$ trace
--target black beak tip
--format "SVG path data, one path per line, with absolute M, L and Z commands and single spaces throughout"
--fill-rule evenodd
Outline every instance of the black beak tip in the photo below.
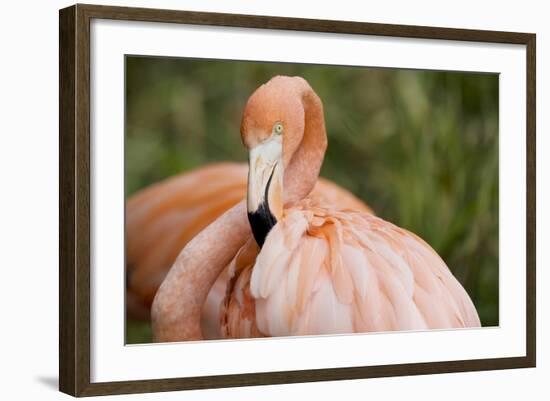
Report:
M 252 212 L 248 212 L 248 218 L 254 237 L 261 249 L 269 232 L 272 228 L 277 222 L 276 218 L 273 215 L 265 202 L 262 202 L 256 211 Z

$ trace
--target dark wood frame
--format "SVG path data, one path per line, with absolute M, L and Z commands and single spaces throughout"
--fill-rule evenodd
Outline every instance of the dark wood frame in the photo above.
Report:
M 335 21 L 149 9 L 88 5 L 79 4 L 60 10 L 59 19 L 60 73 L 60 128 L 59 215 L 60 219 L 59 356 L 59 387 L 61 391 L 74 396 L 84 396 L 271 384 L 369 378 L 377 377 L 533 367 L 536 363 L 535 254 L 535 192 L 536 40 L 536 34 Z M 526 356 L 518 357 L 406 364 L 226 375 L 202 377 L 91 383 L 90 378 L 90 102 L 90 22 L 92 18 L 252 28 L 264 28 L 286 30 L 452 40 L 518 44 L 526 46 L 527 86 L 527 194 L 527 228 L 526 289 L 527 293 L 526 316 Z

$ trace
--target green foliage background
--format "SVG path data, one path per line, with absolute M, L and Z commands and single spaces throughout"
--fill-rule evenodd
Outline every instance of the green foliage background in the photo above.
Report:
M 377 215 L 412 231 L 427 241 L 442 257 L 473 299 L 484 326 L 498 325 L 498 219 L 499 215 L 498 150 L 498 75 L 490 74 L 291 64 L 139 57 L 126 58 L 126 196 L 146 186 L 169 176 L 215 161 L 246 161 L 247 156 L 239 135 L 241 113 L 248 96 L 260 85 L 276 75 L 299 75 L 305 78 L 323 100 L 329 144 L 321 174 L 353 192 L 373 208 Z M 149 342 L 150 328 L 136 322 L 127 322 L 127 342 Z

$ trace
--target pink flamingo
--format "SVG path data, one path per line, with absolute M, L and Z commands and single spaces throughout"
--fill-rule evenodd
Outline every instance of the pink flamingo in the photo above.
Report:
M 307 197 L 316 183 L 327 145 L 322 102 L 305 80 L 298 77 L 275 77 L 255 91 L 248 101 L 244 111 L 241 128 L 242 139 L 249 152 L 248 198 L 226 212 L 190 241 L 180 254 L 157 293 L 152 306 L 153 333 L 156 341 L 202 340 L 201 311 L 211 287 L 226 266 L 230 277 L 224 301 L 219 305 L 223 336 L 236 338 L 266 336 L 307 335 L 400 330 L 417 330 L 443 328 L 478 327 L 480 323 L 476 310 L 469 296 L 434 250 L 416 235 L 372 215 L 350 209 L 339 209 L 338 205 L 318 202 Z

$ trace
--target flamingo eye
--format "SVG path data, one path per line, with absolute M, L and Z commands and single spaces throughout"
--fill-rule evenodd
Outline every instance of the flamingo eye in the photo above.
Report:
M 283 132 L 283 127 L 282 123 L 278 122 L 274 124 L 273 131 L 273 132 L 278 135 L 282 134 Z

